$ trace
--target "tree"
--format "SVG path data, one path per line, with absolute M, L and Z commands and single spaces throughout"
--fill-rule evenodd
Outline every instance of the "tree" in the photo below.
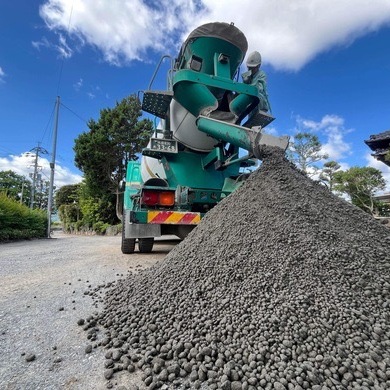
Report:
M 76 184 L 65 185 L 58 189 L 56 193 L 55 200 L 55 205 L 58 211 L 59 217 L 62 223 L 62 227 L 64 231 L 71 231 L 75 227 L 74 225 L 82 218 L 82 214 L 80 210 L 80 193 L 81 183 Z
M 31 186 L 31 182 L 23 176 L 18 174 L 11 170 L 6 171 L 0 171 L 0 191 L 5 192 L 7 195 L 9 197 L 27 205 L 29 204 L 30 200 Z
M 104 210 L 101 214 L 105 218 L 103 222 L 110 222 L 116 218 L 115 206 L 118 202 L 119 197 L 118 188 L 119 182 L 124 178 L 128 161 L 136 159 L 136 155 L 147 145 L 153 126 L 152 121 L 146 119 L 138 120 L 142 113 L 140 103 L 134 95 L 124 99 L 112 109 L 108 108 L 101 110 L 99 121 L 90 120 L 88 124 L 89 131 L 80 135 L 75 141 L 75 164 L 84 174 L 87 197 L 95 198 Z
M 346 171 L 339 171 L 334 174 L 335 190 L 346 194 L 350 197 L 353 204 L 372 215 L 375 215 L 376 202 L 374 198 L 375 193 L 380 190 L 384 190 L 386 183 L 380 171 L 372 167 L 353 167 Z
M 317 136 L 313 134 L 306 132 L 300 132 L 294 137 L 294 141 L 290 143 L 288 155 L 290 160 L 299 168 L 309 176 L 314 175 L 318 169 L 314 164 L 319 161 L 328 158 L 328 155 L 321 153 L 322 146 Z
M 319 179 L 327 186 L 330 191 L 333 191 L 334 183 L 334 179 L 335 173 L 341 168 L 340 164 L 335 161 L 331 161 L 324 163 L 322 170 L 320 174 Z
M 36 186 L 34 198 L 35 198 L 34 204 L 35 208 L 41 209 L 43 210 L 47 210 L 50 186 L 50 181 L 38 180 L 36 182 Z
M 58 189 L 56 193 L 55 200 L 55 205 L 58 209 L 61 205 L 67 205 L 72 204 L 79 203 L 80 193 L 79 194 L 80 190 L 81 183 L 76 184 L 66 185 L 65 185 Z

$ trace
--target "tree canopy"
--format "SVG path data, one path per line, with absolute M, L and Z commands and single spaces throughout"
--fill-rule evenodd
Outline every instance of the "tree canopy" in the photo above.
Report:
M 335 178 L 335 174 L 340 168 L 341 167 L 339 163 L 335 161 L 329 161 L 325 163 L 324 164 L 319 177 L 320 181 L 326 185 L 330 191 L 333 191 Z
M 351 198 L 352 203 L 367 212 L 373 215 L 375 212 L 376 203 L 374 196 L 377 191 L 384 190 L 386 183 L 380 171 L 372 167 L 353 167 L 347 170 L 335 172 L 334 176 L 335 184 L 334 189 L 346 194 Z
M 326 154 L 321 152 L 322 146 L 317 136 L 313 134 L 306 132 L 300 132 L 294 136 L 294 140 L 290 144 L 288 154 L 290 160 L 299 168 L 304 172 L 310 176 L 316 173 L 318 169 L 315 165 L 315 163 L 321 160 L 329 158 Z
M 77 184 L 65 185 L 60 188 L 56 191 L 55 202 L 56 207 L 58 208 L 62 205 L 68 205 L 72 204 L 77 203 L 79 202 L 80 192 L 80 188 L 81 184 L 79 183 Z
M 114 194 L 119 183 L 123 179 L 126 170 L 127 162 L 138 157 L 135 155 L 140 152 L 147 144 L 152 131 L 152 122 L 146 119 L 138 120 L 142 113 L 139 101 L 135 96 L 129 96 L 116 105 L 113 109 L 107 108 L 100 111 L 100 117 L 98 121 L 91 119 L 88 124 L 89 131 L 82 134 L 76 139 L 74 148 L 75 154 L 75 164 L 84 174 L 87 185 L 95 191 L 100 192 L 100 189 L 108 189 Z
M 18 174 L 11 170 L 5 171 L 0 171 L 0 191 L 5 192 L 7 196 L 17 201 L 21 201 L 25 204 L 28 205 L 30 201 L 31 186 L 31 182 L 23 176 Z
M 140 103 L 136 96 L 129 96 L 120 102 L 113 108 L 105 108 L 100 111 L 100 117 L 98 121 L 91 119 L 88 123 L 89 131 L 81 134 L 75 141 L 74 149 L 75 153 L 75 164 L 84 174 L 85 185 L 81 197 L 84 201 L 88 198 L 94 199 L 99 205 L 103 222 L 112 222 L 116 217 L 115 205 L 118 201 L 118 184 L 124 178 L 128 161 L 137 159 L 137 155 L 147 144 L 153 128 L 152 120 L 140 119 L 142 113 Z

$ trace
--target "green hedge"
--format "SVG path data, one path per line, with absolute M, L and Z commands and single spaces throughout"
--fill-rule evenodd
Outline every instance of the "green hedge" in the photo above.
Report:
M 29 239 L 33 238 L 46 237 L 47 231 L 47 219 L 46 212 L 42 210 L 32 210 L 16 201 L 7 197 L 4 193 L 0 193 L 0 241 L 5 241 L 15 239 Z
M 102 222 L 103 221 L 99 221 L 93 224 L 93 231 L 100 235 L 104 235 L 106 231 L 107 228 L 110 227 L 110 224 Z

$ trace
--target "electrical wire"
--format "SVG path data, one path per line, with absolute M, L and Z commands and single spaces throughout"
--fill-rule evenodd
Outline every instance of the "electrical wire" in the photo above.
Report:
M 86 124 L 87 124 L 88 121 L 79 115 L 71 109 L 65 105 L 62 102 L 60 103 L 61 105 L 62 106 L 68 110 L 78 118 Z
M 57 88 L 57 96 L 59 96 L 60 84 L 61 84 L 63 69 L 65 60 L 65 56 L 63 56 L 62 59 L 59 76 Z M 69 36 L 69 34 L 71 21 L 72 17 L 73 9 L 74 2 L 72 1 L 71 11 L 70 12 L 68 24 L 67 31 Z
M 43 141 L 46 135 L 47 129 L 49 128 L 49 124 L 52 123 L 56 104 L 55 102 L 52 110 L 47 124 L 45 128 L 41 139 L 41 143 L 43 144 Z M 61 83 L 64 65 L 65 59 L 65 57 L 62 57 L 62 58 L 59 75 L 58 79 L 57 90 L 57 96 L 59 96 L 60 87 Z M 67 28 L 68 34 L 69 34 L 72 17 L 73 11 L 74 1 L 72 1 L 71 9 Z M 48 143 L 51 138 L 52 138 L 53 134 L 53 130 L 51 127 L 51 130 L 49 134 Z
M 5 146 L 0 146 L 0 157 L 7 157 L 11 154 L 12 155 L 17 155 L 19 154 L 15 151 L 4 147 Z
M 47 130 L 49 127 L 49 125 L 52 121 L 54 113 L 55 105 L 54 105 L 50 115 L 49 119 L 45 128 L 41 139 L 41 143 L 43 143 L 44 138 L 46 134 Z

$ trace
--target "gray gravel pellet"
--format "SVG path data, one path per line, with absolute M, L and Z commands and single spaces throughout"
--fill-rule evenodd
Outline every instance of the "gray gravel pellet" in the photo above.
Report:
M 25 357 L 25 359 L 27 362 L 31 362 L 35 360 L 36 359 L 36 355 L 34 354 L 29 353 L 29 355 L 28 353 Z

